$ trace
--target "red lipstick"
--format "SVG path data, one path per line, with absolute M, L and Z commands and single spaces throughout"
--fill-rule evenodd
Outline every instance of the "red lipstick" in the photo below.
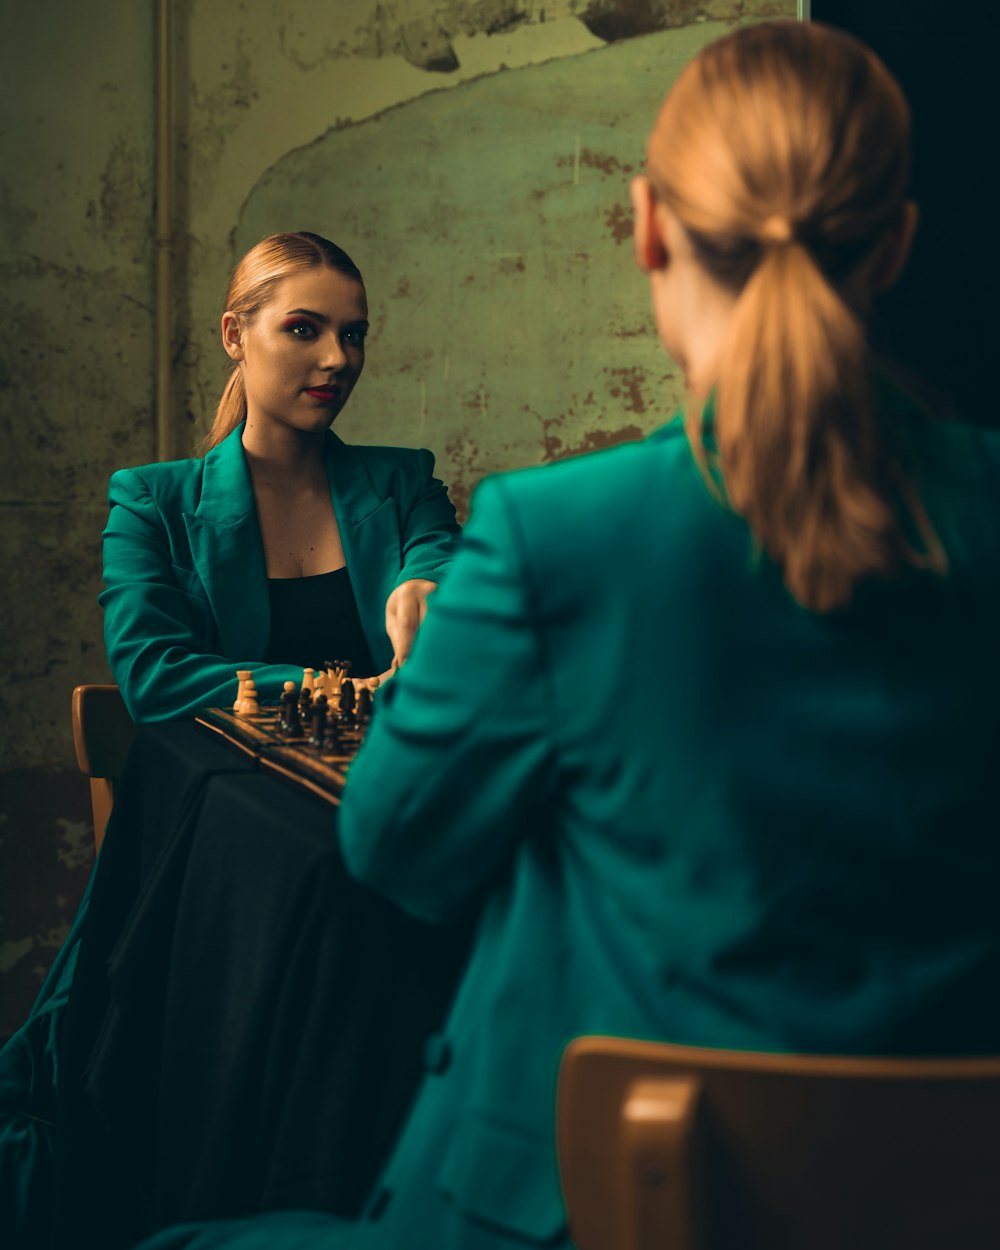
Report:
M 339 393 L 338 388 L 333 386 L 320 386 L 318 387 L 306 388 L 306 393 L 311 397 L 320 401 L 330 401 L 336 399 Z

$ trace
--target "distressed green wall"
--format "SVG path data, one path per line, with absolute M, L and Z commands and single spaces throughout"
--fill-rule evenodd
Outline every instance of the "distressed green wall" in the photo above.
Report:
M 549 459 L 641 434 L 664 419 L 679 394 L 678 379 L 652 337 L 644 287 L 629 263 L 627 183 L 660 98 L 684 59 L 734 22 L 795 14 L 792 0 L 388 0 L 376 5 L 344 0 L 180 0 L 176 7 L 177 163 L 175 386 L 178 447 L 185 454 L 207 426 L 225 374 L 216 328 L 227 272 L 243 249 L 274 228 L 313 228 L 331 235 L 351 251 L 367 276 L 374 328 L 365 379 L 337 427 L 347 439 L 431 446 L 462 510 L 482 473 Z M 107 477 L 114 468 L 153 459 L 153 5 L 119 0 L 25 6 L 3 0 L 0 90 L 0 273 L 6 322 L 0 341 L 0 556 L 3 572 L 0 804 L 0 1036 L 16 1027 L 64 934 L 90 864 L 87 790 L 73 767 L 68 695 L 76 682 L 107 680 L 97 599 Z

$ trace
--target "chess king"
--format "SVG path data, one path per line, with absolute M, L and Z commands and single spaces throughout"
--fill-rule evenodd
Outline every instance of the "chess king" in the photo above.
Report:
M 256 245 L 238 262 L 227 288 L 220 332 L 233 369 L 219 403 L 203 457 L 120 470 L 110 478 L 110 516 L 104 534 L 104 624 L 109 664 L 133 718 L 139 722 L 184 718 L 209 705 L 231 705 L 236 694 L 236 669 L 251 669 L 261 701 L 278 701 L 286 680 L 301 681 L 304 667 L 319 665 L 329 653 L 347 657 L 356 676 L 378 676 L 405 659 L 431 593 L 454 553 L 459 529 L 446 489 L 433 475 L 434 457 L 426 450 L 346 445 L 329 429 L 357 385 L 365 362 L 368 307 L 361 273 L 344 251 L 319 235 L 302 232 L 273 234 Z

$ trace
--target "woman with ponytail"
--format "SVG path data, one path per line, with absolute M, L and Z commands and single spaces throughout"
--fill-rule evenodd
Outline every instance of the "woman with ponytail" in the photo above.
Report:
M 479 487 L 465 540 L 420 640 L 352 769 L 338 826 L 346 862 L 357 876 L 421 917 L 446 917 L 486 894 L 479 936 L 444 1035 L 429 1052 L 429 1075 L 363 1221 L 353 1227 L 307 1212 L 163 1233 L 148 1250 L 262 1247 L 569 1247 L 552 1141 L 556 1077 L 563 1046 L 578 1034 L 606 1034 L 744 1050 L 897 1054 L 1000 1053 L 1000 860 L 995 779 L 1000 676 L 1000 437 L 957 424 L 937 425 L 877 378 L 864 343 L 867 308 L 903 264 L 917 215 L 907 200 L 907 106 L 885 67 L 854 39 L 816 25 L 781 23 L 742 28 L 702 51 L 671 90 L 650 138 L 648 172 L 634 183 L 636 257 L 649 279 L 658 333 L 691 385 L 688 413 L 642 443 L 494 479 Z
M 237 265 L 226 293 L 221 339 L 233 366 L 206 443 L 205 457 L 118 471 L 109 484 L 111 511 L 104 537 L 105 637 L 110 667 L 136 722 L 191 717 L 200 707 L 233 703 L 237 668 L 251 669 L 261 698 L 276 700 L 286 680 L 301 681 L 303 667 L 321 667 L 329 656 L 349 660 L 353 675 L 380 679 L 406 658 L 431 592 L 452 557 L 459 531 L 446 489 L 433 475 L 433 457 L 426 451 L 346 445 L 328 429 L 354 389 L 364 364 L 368 315 L 364 285 L 356 265 L 339 247 L 316 234 L 303 232 L 272 235 L 255 246 Z

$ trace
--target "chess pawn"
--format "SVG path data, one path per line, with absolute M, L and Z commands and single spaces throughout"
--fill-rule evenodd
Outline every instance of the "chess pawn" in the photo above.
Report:
M 312 700 L 312 690 L 303 686 L 299 693 L 298 701 L 300 722 L 304 725 L 311 724 Z
M 251 677 L 246 684 L 244 695 L 239 710 L 242 715 L 251 716 L 259 715 L 260 710 L 258 698 L 258 694 L 255 683 Z
M 353 681 L 346 679 L 342 682 L 339 699 L 338 710 L 338 718 L 342 723 L 352 720 L 355 704 L 355 690 Z
M 281 726 L 288 737 L 297 738 L 302 736 L 302 728 L 299 714 L 298 695 L 293 681 L 289 681 L 284 684 L 284 692 L 282 696 L 282 703 L 283 707 L 281 721 Z
M 325 695 L 321 693 L 313 699 L 312 712 L 312 734 L 309 740 L 311 746 L 321 747 L 326 734 L 327 712 L 327 700 Z
M 337 728 L 336 722 L 333 718 L 328 718 L 322 742 L 322 750 L 327 753 L 340 754 L 342 747 Z
M 355 719 L 359 726 L 365 726 L 370 722 L 372 714 L 372 695 L 368 686 L 363 684 L 356 692 Z
M 252 679 L 252 670 L 237 670 L 238 686 L 237 697 L 233 707 L 233 711 L 238 714 L 242 711 L 241 705 L 245 697 L 247 685 Z

